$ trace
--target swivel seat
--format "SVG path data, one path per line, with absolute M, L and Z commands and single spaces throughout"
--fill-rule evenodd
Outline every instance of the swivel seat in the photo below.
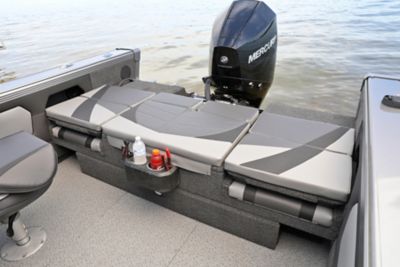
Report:
M 37 199 L 49 188 L 57 169 L 57 157 L 52 145 L 51 145 L 27 132 L 21 131 L 0 138 L 0 221 L 8 223 L 7 234 L 10 240 L 1 247 L 0 254 L 1 258 L 8 261 L 16 261 L 31 256 L 42 247 L 46 239 L 46 232 L 40 227 L 26 228 L 21 219 L 19 211 Z

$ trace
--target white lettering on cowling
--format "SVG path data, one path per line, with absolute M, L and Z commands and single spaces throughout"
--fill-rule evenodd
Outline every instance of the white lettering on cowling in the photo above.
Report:
M 270 49 L 275 43 L 277 38 L 276 35 L 270 39 L 267 43 L 256 51 L 249 55 L 248 62 L 248 64 L 250 64 L 259 58 L 264 54 L 268 52 Z

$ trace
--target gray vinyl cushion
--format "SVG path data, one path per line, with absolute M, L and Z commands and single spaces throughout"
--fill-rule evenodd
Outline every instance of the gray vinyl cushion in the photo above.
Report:
M 177 107 L 188 108 L 194 108 L 194 107 L 202 102 L 200 99 L 197 99 L 189 97 L 173 94 L 161 92 L 151 98 L 151 101 L 161 103 L 172 105 Z
M 350 192 L 351 183 L 352 163 L 351 157 L 345 154 L 333 152 L 310 146 L 293 142 L 282 138 L 274 137 L 253 132 L 246 135 L 225 160 L 225 169 L 231 172 L 241 174 L 260 181 L 319 196 L 326 198 L 345 202 Z
M 351 155 L 352 153 L 354 142 L 354 129 L 323 122 L 314 121 L 292 117 L 265 112 L 263 112 L 250 130 L 251 133 L 261 134 L 284 139 L 299 144 L 306 144 L 325 150 Z M 331 139 L 327 146 L 322 145 L 326 139 Z
M 57 167 L 57 161 L 53 146 L 30 134 L 25 132 L 19 132 L 0 139 L 0 163 L 0 193 L 10 194 L 15 193 L 26 193 L 38 190 L 47 185 L 54 175 Z M 7 150 L 7 153 L 2 152 Z
M 128 108 L 127 106 L 107 101 L 81 97 L 77 97 L 53 106 L 46 109 L 47 116 L 52 120 L 64 122 L 83 127 L 91 130 L 100 132 L 102 130 L 101 125 L 106 121 L 111 119 Z
M 82 95 L 50 107 L 46 109 L 47 116 L 54 121 L 62 126 L 67 126 L 71 124 L 73 129 L 83 131 L 79 128 L 73 127 L 74 126 L 78 126 L 96 132 L 101 132 L 102 128 L 101 125 L 114 117 L 118 114 L 129 109 L 131 107 L 133 107 L 152 97 L 154 93 L 131 88 L 129 87 L 120 87 L 104 85 L 96 89 L 94 89 Z
M 163 84 L 155 82 L 144 81 L 136 79 L 122 86 L 123 87 L 127 87 L 135 89 L 157 93 L 163 92 L 173 94 L 178 94 L 185 95 L 186 93 L 185 89 L 183 87 L 175 85 L 171 85 Z
M 4 111 L 0 113 L 0 139 L 11 134 L 21 131 L 25 131 L 32 134 L 32 120 L 30 112 L 20 106 Z
M 187 97 L 163 93 L 157 95 L 132 109 L 125 112 L 104 124 L 103 129 L 104 133 L 111 137 L 123 140 L 133 140 L 137 135 L 142 137 L 146 144 L 151 146 L 160 148 L 169 147 L 172 152 L 184 157 L 212 165 L 221 165 L 226 156 L 233 147 L 246 132 L 259 113 L 257 109 L 248 107 L 230 105 L 221 103 L 209 102 L 203 103 L 199 100 Z M 238 111 L 235 116 L 234 111 Z
M 120 104 L 126 106 L 134 106 L 153 96 L 155 94 L 152 92 L 135 89 L 129 87 L 125 87 L 111 86 L 105 85 L 98 88 L 90 91 L 82 95 L 84 97 Z
M 241 122 L 245 121 L 252 124 L 258 117 L 258 111 L 254 108 L 245 106 L 228 104 L 210 101 L 200 107 L 200 109 L 203 112 L 216 115 L 220 117 L 225 118 L 229 120 L 239 121 Z

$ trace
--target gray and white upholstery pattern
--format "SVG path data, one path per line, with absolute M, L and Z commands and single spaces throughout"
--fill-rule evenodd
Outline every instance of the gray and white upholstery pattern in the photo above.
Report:
M 147 145 L 160 148 L 168 147 L 174 154 L 210 165 L 220 166 L 233 147 L 248 130 L 250 126 L 258 116 L 258 110 L 253 108 L 212 102 L 204 102 L 192 98 L 170 94 L 161 93 L 156 96 L 114 118 L 103 125 L 103 131 L 109 138 L 110 144 L 118 148 L 122 146 L 122 140 L 133 140 L 136 135 L 141 136 Z
M 30 112 L 23 108 L 18 106 L 18 107 L 13 108 L 0 113 L 0 138 L 4 137 L 17 132 L 22 131 L 29 132 L 27 133 L 32 133 L 32 118 Z
M 259 118 L 249 132 L 233 150 L 225 160 L 225 169 L 231 172 L 236 173 L 264 182 L 338 201 L 346 201 L 351 189 L 352 159 L 348 154 L 352 151 L 353 142 L 348 133 L 353 133 L 352 129 L 343 128 L 338 126 L 303 120 L 288 117 L 280 120 L 280 116 L 264 112 Z M 284 125 L 290 122 L 294 124 Z
M 279 138 L 300 144 L 304 144 L 325 150 L 351 155 L 354 144 L 354 129 L 327 123 L 291 117 L 272 113 L 264 112 L 259 117 L 256 122 L 250 130 L 251 133 L 257 133 Z
M 242 141 L 236 146 L 227 158 L 225 162 L 225 169 L 231 172 L 238 173 L 260 181 L 327 198 L 340 201 L 345 201 L 350 191 L 352 162 L 350 156 L 323 150 L 309 146 L 296 144 L 292 142 L 277 138 L 250 133 L 244 137 Z
M 47 116 L 57 124 L 68 127 L 68 124 L 72 125 L 71 128 L 78 126 L 82 128 L 97 132 L 101 132 L 102 128 L 102 124 L 121 113 L 153 96 L 154 93 L 139 90 L 127 87 L 105 86 L 100 86 L 102 87 L 90 91 L 87 93 L 69 100 L 50 107 L 46 109 Z
M 95 89 L 94 89 L 82 95 L 84 97 L 85 97 L 102 101 L 108 101 L 106 102 L 116 103 L 121 105 L 133 107 L 154 95 L 154 93 L 138 89 L 134 89 L 130 87 L 122 87 L 105 85 Z
M 128 109 L 128 107 L 123 105 L 105 101 L 82 97 L 79 96 L 46 109 L 47 116 L 57 122 L 67 123 L 80 126 L 91 130 L 100 132 L 102 130 L 101 125 L 108 120 L 112 119 L 116 115 Z
M 0 153 L 0 193 L 24 193 L 37 190 L 46 185 L 50 177 L 52 177 L 56 169 L 56 156 L 52 146 L 40 139 L 26 132 L 19 132 L 0 139 L 0 148 L 2 149 L 2 153 Z M 7 153 L 3 153 L 3 151 L 7 151 Z
M 157 93 L 164 92 L 164 93 L 177 94 L 185 95 L 186 93 L 185 89 L 183 87 L 176 85 L 170 85 L 153 82 L 145 81 L 136 79 L 134 80 L 129 80 L 129 82 L 121 86 L 146 91 Z

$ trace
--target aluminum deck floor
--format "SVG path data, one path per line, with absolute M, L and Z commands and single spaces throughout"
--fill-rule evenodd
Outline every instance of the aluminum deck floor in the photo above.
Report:
M 147 201 L 81 173 L 76 157 L 70 157 L 59 164 L 58 172 L 52 185 L 42 197 L 21 212 L 24 223 L 28 226 L 43 226 L 47 233 L 47 241 L 44 246 L 37 254 L 20 262 L 10 263 L 0 260 L 0 266 L 170 266 L 325 266 L 327 262 L 329 246 L 328 242 L 289 232 L 282 231 L 279 243 L 274 251 L 211 227 Z M 6 241 L 6 225 L 0 225 L 0 246 Z

